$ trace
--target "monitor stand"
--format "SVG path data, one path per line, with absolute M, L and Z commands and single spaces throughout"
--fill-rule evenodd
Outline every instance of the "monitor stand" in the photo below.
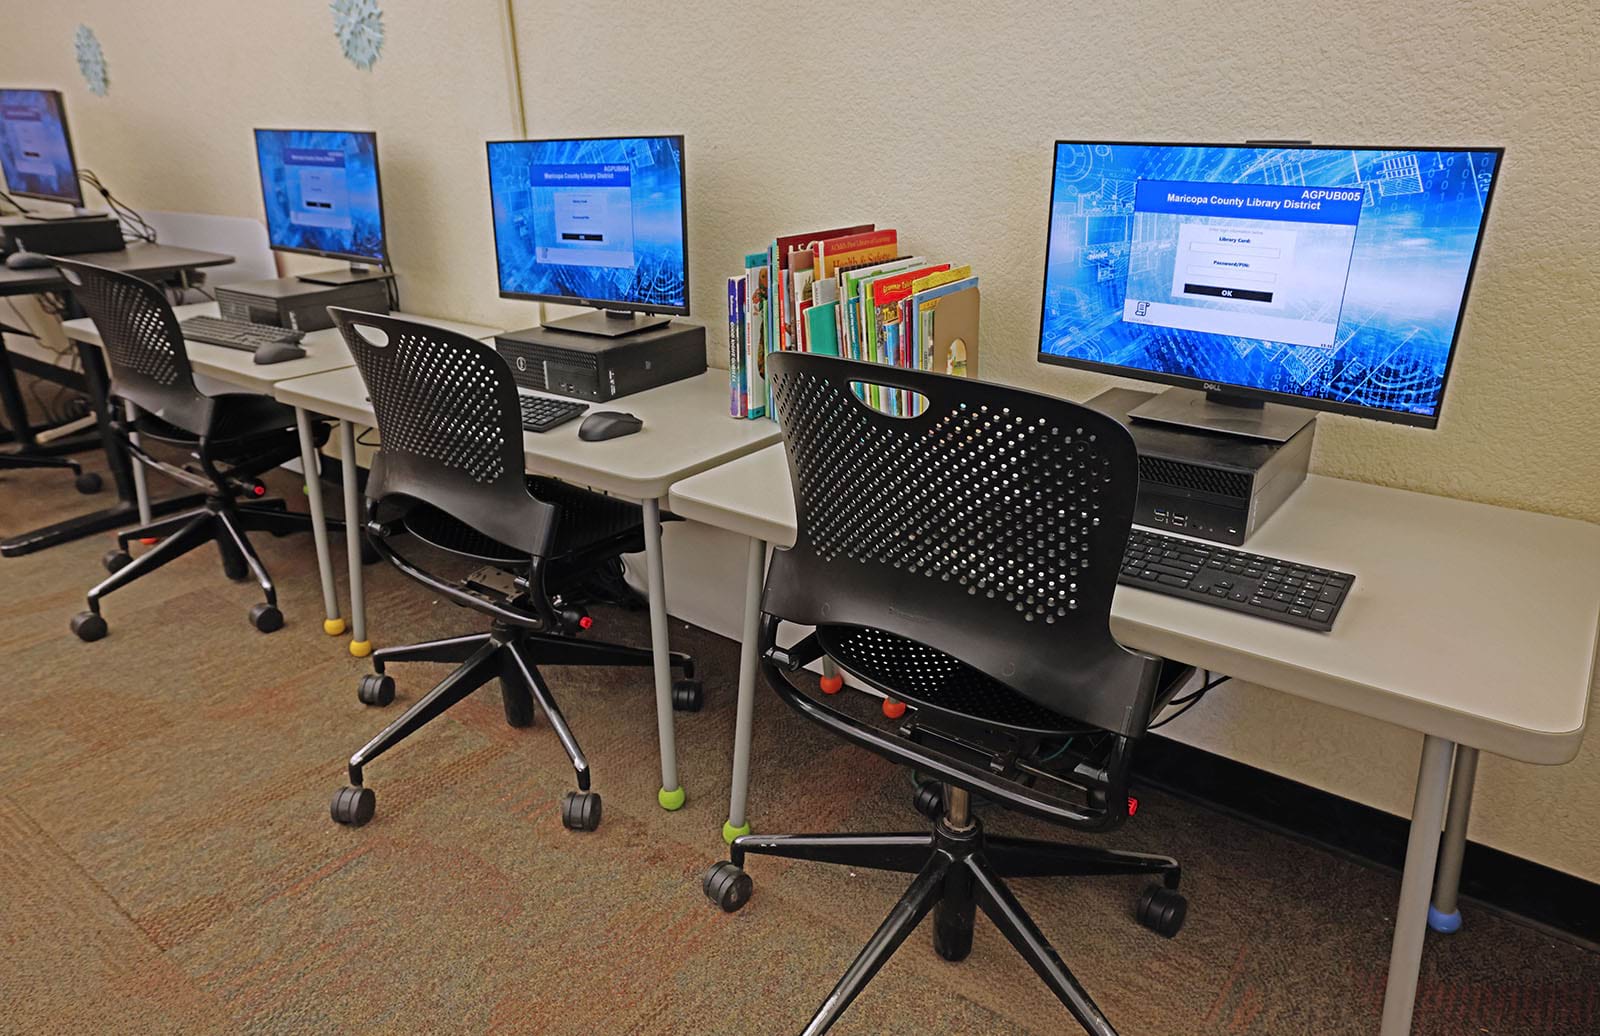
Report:
M 672 317 L 636 313 L 616 310 L 602 310 L 563 318 L 543 324 L 545 328 L 583 334 L 607 337 L 618 337 L 670 324 Z
M 1314 412 L 1296 407 L 1262 402 L 1218 392 L 1170 388 L 1129 411 L 1128 416 L 1131 420 L 1174 425 L 1278 443 L 1286 442 L 1316 417 Z
M 293 279 L 305 283 L 326 286 L 340 286 L 373 280 L 391 279 L 395 276 L 393 271 L 385 267 L 374 268 L 352 263 L 344 270 L 337 269 L 298 275 Z
M 45 222 L 111 218 L 110 213 L 103 210 L 92 210 L 82 207 L 74 206 L 65 211 L 53 211 L 47 212 L 29 211 L 22 214 L 24 219 Z

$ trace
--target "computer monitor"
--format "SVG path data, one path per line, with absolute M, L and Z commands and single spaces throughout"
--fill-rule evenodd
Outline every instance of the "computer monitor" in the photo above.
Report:
M 83 207 L 83 197 L 67 124 L 62 96 L 59 91 L 36 89 L 0 89 L 0 165 L 9 193 L 18 197 L 59 202 L 79 208 Z
M 637 314 L 682 315 L 689 314 L 683 136 L 654 136 L 488 142 L 487 153 L 500 294 L 504 297 L 595 307 L 604 311 L 550 322 L 548 327 L 601 335 L 625 334 L 669 322 L 668 316 L 642 317 Z
M 1319 410 L 1435 428 L 1503 151 L 1498 148 L 1379 148 L 1277 144 L 1219 145 L 1065 141 L 1056 143 L 1039 346 L 1039 361 L 1178 386 L 1135 411 L 1132 416 L 1276 440 L 1288 439 Z
M 255 129 L 255 140 L 270 247 L 276 251 L 307 254 L 348 261 L 350 270 L 303 275 L 298 279 L 317 284 L 344 284 L 356 280 L 387 276 L 388 254 L 380 186 L 375 133 L 361 131 Z M 369 262 L 386 268 L 376 272 L 364 267 Z

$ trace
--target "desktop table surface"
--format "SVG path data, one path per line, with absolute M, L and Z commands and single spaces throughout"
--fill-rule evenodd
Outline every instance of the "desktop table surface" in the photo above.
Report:
M 608 410 L 627 411 L 644 421 L 641 432 L 608 441 L 588 442 L 578 439 L 581 417 L 543 433 L 524 432 L 525 454 L 530 471 L 639 500 L 664 498 L 674 482 L 777 442 L 781 435 L 773 421 L 736 419 L 729 416 L 727 372 L 713 369 L 701 375 L 603 403 L 591 403 L 586 414 Z M 359 371 L 349 368 L 278 383 L 272 393 L 280 401 L 353 422 L 373 425 L 374 415 Z M 522 389 L 524 395 L 546 395 Z
M 231 255 L 167 245 L 136 242 L 121 250 L 74 255 L 68 258 L 131 274 L 149 274 L 224 265 L 234 262 Z M 69 285 L 54 267 L 26 270 L 12 270 L 0 266 L 0 296 L 68 289 Z
M 273 364 L 257 365 L 250 352 L 202 342 L 185 341 L 192 369 L 197 373 L 249 391 L 271 394 L 273 386 L 279 382 L 342 368 L 353 368 L 354 362 L 337 328 L 327 328 L 306 333 L 301 342 L 307 356 Z M 98 331 L 88 317 L 63 322 L 63 330 L 70 339 L 101 347 L 102 341 Z M 477 337 L 492 335 L 497 329 L 450 320 L 397 313 L 397 315 L 446 327 Z M 198 315 L 215 316 L 219 311 L 215 301 L 176 306 L 173 310 L 179 322 Z
M 1123 644 L 1523 761 L 1552 764 L 1570 761 L 1581 745 L 1600 632 L 1600 525 L 1316 475 L 1311 476 L 1241 549 L 1353 573 L 1357 577 L 1331 633 L 1319 633 L 1135 587 L 1119 586 L 1113 603 L 1112 632 Z M 788 547 L 794 542 L 796 517 L 784 449 L 777 445 L 677 483 L 668 504 L 679 515 Z

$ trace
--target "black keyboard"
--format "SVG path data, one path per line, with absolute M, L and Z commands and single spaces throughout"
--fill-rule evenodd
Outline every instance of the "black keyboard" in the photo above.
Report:
M 1118 582 L 1181 598 L 1187 598 L 1321 632 L 1329 632 L 1355 579 L 1353 575 L 1135 528 L 1131 533 Z
M 207 316 L 194 316 L 180 322 L 180 328 L 186 339 L 254 353 L 262 345 L 283 342 L 299 345 L 303 336 L 302 331 Z
M 578 416 L 588 409 L 588 404 L 573 401 L 526 395 L 519 395 L 523 428 L 531 432 L 543 433 Z

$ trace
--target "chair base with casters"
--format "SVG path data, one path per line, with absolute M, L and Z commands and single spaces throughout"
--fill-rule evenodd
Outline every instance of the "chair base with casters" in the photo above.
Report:
M 69 459 L 53 457 L 38 457 L 21 454 L 0 454 L 0 470 L 50 468 L 71 470 L 75 476 L 74 485 L 78 492 L 88 495 L 98 492 L 103 486 L 103 481 L 100 475 L 94 472 L 84 472 L 79 463 Z
M 225 577 L 238 583 L 254 578 L 264 599 L 249 609 L 248 620 L 259 632 L 272 633 L 284 626 L 274 584 L 248 536 L 251 531 L 280 536 L 313 530 L 310 516 L 289 511 L 283 501 L 266 499 L 258 476 L 299 455 L 299 446 L 291 415 L 287 429 L 281 425 L 286 410 L 262 397 L 218 397 L 223 413 L 215 426 L 219 436 L 196 436 L 148 416 L 114 426 L 120 435 L 137 434 L 141 443 L 154 439 L 194 451 L 200 470 L 161 461 L 130 441 L 129 448 L 139 463 L 160 470 L 179 481 L 207 492 L 203 506 L 117 533 L 117 547 L 101 558 L 109 575 L 87 593 L 87 609 L 73 617 L 69 628 L 82 640 L 90 642 L 104 638 L 110 630 L 100 610 L 104 597 L 209 542 L 217 546 Z M 135 559 L 127 550 L 134 540 L 155 544 Z M 318 446 L 326 439 L 327 425 L 321 425 Z
M 793 648 L 768 650 L 764 665 L 770 685 L 795 709 L 883 755 L 939 777 L 919 784 L 911 805 L 933 822 L 931 830 L 907 833 L 860 834 L 743 835 L 733 840 L 729 860 L 714 865 L 702 878 L 706 898 L 726 912 L 739 911 L 752 896 L 753 882 L 745 867 L 748 855 L 763 855 L 916 875 L 910 886 L 805 1027 L 805 1036 L 824 1034 L 931 911 L 934 949 L 946 961 L 960 961 L 970 953 L 975 914 L 980 908 L 1089 1034 L 1113 1036 L 1116 1031 L 1008 888 L 1008 878 L 1146 875 L 1155 880 L 1139 895 L 1132 912 L 1139 923 L 1162 937 L 1175 937 L 1186 919 L 1187 903 L 1179 891 L 1181 868 L 1171 857 L 987 834 L 971 807 L 974 792 L 1010 808 L 1089 829 L 1112 827 L 1103 808 L 1107 795 L 1126 794 L 1122 787 L 1075 780 L 1076 775 L 1110 773 L 1127 747 L 1081 731 L 932 649 L 878 631 L 822 627 Z M 825 653 L 844 671 L 885 692 L 895 693 L 897 671 L 921 674 L 914 693 L 901 686 L 895 697 L 910 704 L 897 729 L 887 730 L 851 717 L 845 707 L 804 694 L 779 672 L 797 670 Z M 1194 670 L 1170 664 L 1163 666 L 1155 709 L 1165 706 Z M 1054 805 L 1035 787 L 1064 778 L 1063 786 L 1082 791 L 1083 805 Z M 1037 760 L 1062 755 L 1079 735 L 1096 741 L 1088 750 L 1070 754 L 1066 766 L 1046 767 Z M 776 623 L 768 616 L 764 643 L 771 643 Z
M 583 609 L 562 604 L 561 586 L 584 584 L 586 576 L 640 537 L 637 506 L 535 480 L 543 497 L 563 501 L 568 513 L 581 518 L 545 582 L 559 611 L 548 623 L 529 607 L 524 571 L 529 559 L 431 507 L 416 504 L 397 518 L 368 524 L 373 543 L 398 569 L 458 603 L 491 615 L 490 632 L 380 649 L 372 654 L 374 673 L 361 679 L 357 696 L 363 704 L 382 707 L 394 701 L 396 683 L 386 670 L 389 663 L 419 661 L 457 664 L 457 668 L 350 758 L 349 784 L 334 793 L 330 816 L 338 824 L 359 827 L 373 819 L 376 795 L 364 783 L 364 767 L 492 680 L 498 679 L 507 724 L 518 728 L 532 725 L 538 708 L 575 769 L 577 790 L 565 792 L 559 810 L 564 827 L 578 831 L 595 831 L 601 820 L 602 798 L 591 786 L 591 768 L 539 668 L 546 665 L 650 668 L 654 661 L 650 650 L 578 639 L 574 634 L 593 625 Z M 402 531 L 439 550 L 485 565 L 459 581 L 448 581 L 421 568 L 394 547 L 391 537 Z M 683 675 L 673 685 L 673 707 L 681 711 L 699 711 L 704 699 L 691 657 L 673 652 L 670 664 Z

